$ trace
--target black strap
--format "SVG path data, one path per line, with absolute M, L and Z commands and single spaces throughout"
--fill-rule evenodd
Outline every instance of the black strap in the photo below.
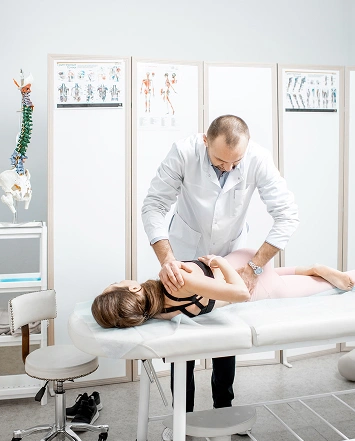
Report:
M 165 290 L 164 293 L 169 299 L 176 301 L 194 301 L 196 299 L 197 295 L 195 294 L 189 297 L 178 298 L 172 295 Z
M 186 304 L 173 306 L 166 308 L 165 307 L 163 312 L 174 312 L 180 310 L 181 312 L 181 309 L 195 304 L 196 303 L 192 302 Z

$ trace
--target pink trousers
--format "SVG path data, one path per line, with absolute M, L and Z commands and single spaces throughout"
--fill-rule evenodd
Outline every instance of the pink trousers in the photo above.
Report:
M 251 294 L 251 301 L 276 298 L 284 298 L 309 296 L 330 290 L 335 287 L 321 277 L 300 275 L 295 274 L 295 267 L 289 267 L 273 268 L 270 262 L 263 267 L 264 271 L 258 278 L 258 282 Z M 231 253 L 225 257 L 232 266 L 236 269 L 245 266 L 247 262 L 253 258 L 255 254 L 255 250 L 247 249 L 241 249 Z M 354 281 L 355 279 L 355 270 L 347 272 Z

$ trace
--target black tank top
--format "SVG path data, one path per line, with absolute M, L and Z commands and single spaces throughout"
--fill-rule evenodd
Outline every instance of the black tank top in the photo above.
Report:
M 171 312 L 180 311 L 186 315 L 191 318 L 196 316 L 187 310 L 186 308 L 192 305 L 196 305 L 200 308 L 200 312 L 197 315 L 205 314 L 211 312 L 215 304 L 215 300 L 210 299 L 206 306 L 200 303 L 200 301 L 204 296 L 197 296 L 195 293 L 193 296 L 181 298 L 177 298 L 169 293 L 164 288 L 164 294 L 170 299 L 179 302 L 189 302 L 182 305 L 178 305 L 166 308 L 164 308 L 162 312 L 166 313 Z M 203 271 L 205 276 L 212 278 L 214 278 L 211 268 L 206 265 L 202 262 L 198 260 L 193 260 L 184 262 L 192 262 L 198 265 Z

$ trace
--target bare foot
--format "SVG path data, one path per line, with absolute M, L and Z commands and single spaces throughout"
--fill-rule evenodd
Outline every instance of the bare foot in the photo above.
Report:
M 349 291 L 353 289 L 354 285 L 354 281 L 350 278 L 348 274 L 326 266 L 322 265 L 316 265 L 314 268 L 315 273 L 319 276 L 323 278 L 336 287 L 340 289 L 345 291 Z

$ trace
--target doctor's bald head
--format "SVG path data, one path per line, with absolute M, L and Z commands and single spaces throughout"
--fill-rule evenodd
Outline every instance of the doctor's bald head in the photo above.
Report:
M 225 142 L 229 148 L 233 148 L 237 147 L 241 140 L 248 142 L 250 137 L 249 130 L 247 125 L 244 120 L 236 116 L 232 115 L 222 115 L 215 119 L 210 125 L 207 131 L 207 139 L 210 143 L 214 141 L 217 137 L 223 137 Z

